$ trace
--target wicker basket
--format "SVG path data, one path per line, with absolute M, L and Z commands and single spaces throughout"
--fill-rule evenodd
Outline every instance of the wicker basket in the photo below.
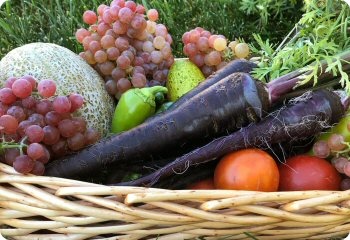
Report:
M 13 168 L 0 163 L 0 233 L 7 239 L 31 240 L 36 239 L 156 239 L 246 239 L 333 239 L 341 239 L 350 232 L 350 191 L 335 192 L 327 191 L 280 192 L 266 193 L 262 192 L 213 190 L 169 190 L 152 188 L 130 187 L 112 187 L 65 179 L 35 176 L 24 176 L 17 173 Z

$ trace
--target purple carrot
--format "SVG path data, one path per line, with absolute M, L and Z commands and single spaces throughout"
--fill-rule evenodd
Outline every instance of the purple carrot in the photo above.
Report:
M 325 128 L 339 121 L 348 106 L 348 97 L 341 99 L 337 93 L 323 89 L 313 92 L 309 92 L 299 97 L 280 109 L 270 114 L 261 121 L 257 123 L 253 123 L 229 135 L 218 138 L 209 143 L 182 156 L 151 174 L 131 182 L 117 184 L 120 185 L 136 185 L 151 186 L 162 179 L 176 173 L 183 172 L 191 166 L 200 164 L 214 160 L 236 150 L 253 147 L 266 148 L 273 144 L 300 139 L 304 139 L 319 133 Z

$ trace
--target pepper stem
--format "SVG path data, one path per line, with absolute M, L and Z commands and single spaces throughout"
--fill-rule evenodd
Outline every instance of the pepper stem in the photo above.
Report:
M 166 87 L 160 86 L 154 86 L 152 87 L 142 88 L 138 88 L 134 89 L 136 95 L 140 97 L 144 102 L 154 107 L 156 106 L 155 99 L 155 94 L 159 92 L 165 94 L 169 91 L 168 90 Z

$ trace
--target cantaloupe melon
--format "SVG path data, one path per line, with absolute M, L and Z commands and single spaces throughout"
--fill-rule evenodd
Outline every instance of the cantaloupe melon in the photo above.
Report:
M 57 90 L 56 94 L 61 95 L 67 95 L 74 92 L 83 95 L 85 102 L 83 108 L 78 111 L 77 115 L 85 118 L 88 122 L 88 126 L 96 129 L 104 136 L 110 131 L 112 117 L 115 107 L 115 103 L 113 99 L 107 92 L 104 86 L 104 82 L 100 75 L 87 63 L 81 57 L 70 50 L 59 45 L 48 43 L 30 43 L 14 49 L 2 58 L 0 62 L 0 83 L 3 84 L 6 79 L 12 76 L 19 77 L 26 75 L 33 75 L 37 80 L 48 79 L 53 79 L 57 85 Z

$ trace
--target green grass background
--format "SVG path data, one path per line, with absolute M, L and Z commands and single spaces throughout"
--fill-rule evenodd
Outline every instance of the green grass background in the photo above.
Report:
M 295 0 L 147 0 L 138 0 L 147 8 L 156 8 L 160 14 L 160 22 L 167 26 L 174 40 L 174 53 L 177 58 L 182 56 L 182 47 L 181 37 L 183 33 L 199 26 L 216 33 L 225 35 L 228 39 L 241 38 L 248 42 L 252 41 L 252 33 L 259 33 L 265 38 L 269 38 L 273 43 L 278 43 L 299 19 L 302 13 L 302 2 Z M 74 35 L 76 29 L 85 26 L 82 21 L 82 14 L 86 9 L 96 10 L 98 5 L 111 3 L 109 1 L 95 0 L 9 0 L 0 7 L 0 58 L 13 48 L 32 42 L 52 42 L 66 47 L 76 52 L 80 51 L 81 47 L 76 41 Z

